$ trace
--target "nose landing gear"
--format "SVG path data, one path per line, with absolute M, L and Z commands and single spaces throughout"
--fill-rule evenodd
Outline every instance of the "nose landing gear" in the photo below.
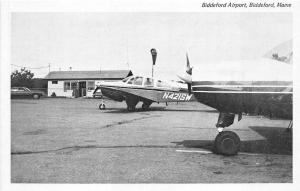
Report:
M 101 110 L 105 110 L 106 107 L 105 106 L 103 99 L 102 99 L 100 104 L 99 105 L 99 109 Z
M 100 111 L 101 110 L 105 110 L 106 107 L 104 106 L 106 105 L 101 103 L 99 106 Z

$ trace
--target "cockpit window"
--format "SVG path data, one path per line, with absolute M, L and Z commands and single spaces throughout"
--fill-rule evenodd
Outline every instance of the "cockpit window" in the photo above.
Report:
M 144 86 L 151 87 L 155 86 L 154 85 L 154 82 L 152 78 L 146 78 L 145 83 L 144 81 Z
M 133 78 L 130 78 L 127 82 L 127 84 L 133 84 L 133 82 L 135 78 L 131 77 Z
M 133 76 L 131 76 L 124 78 L 122 81 L 125 83 L 126 83 L 128 79 L 132 77 Z
M 158 87 L 168 87 L 170 86 L 166 83 L 160 80 L 157 80 L 156 85 Z
M 139 76 L 135 77 L 133 84 L 136 85 L 142 85 L 143 79 L 143 77 L 137 77 Z

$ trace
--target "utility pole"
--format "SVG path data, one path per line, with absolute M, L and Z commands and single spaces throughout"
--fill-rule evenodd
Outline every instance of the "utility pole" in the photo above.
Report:
M 51 67 L 49 62 L 48 64 L 49 72 L 50 74 L 50 67 Z

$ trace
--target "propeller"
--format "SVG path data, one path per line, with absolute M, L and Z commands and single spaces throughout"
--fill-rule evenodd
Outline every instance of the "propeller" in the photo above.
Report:
M 193 67 L 190 66 L 189 57 L 188 59 L 188 54 L 186 54 L 187 62 L 186 72 L 191 75 L 192 75 L 192 71 Z
M 190 76 L 192 79 L 192 71 L 193 67 L 190 66 L 189 57 L 188 59 L 188 54 L 186 54 L 187 61 L 186 72 L 186 73 L 190 75 Z M 192 90 L 191 85 L 191 79 L 190 81 L 190 82 L 187 82 L 188 90 L 188 92 L 190 95 Z
M 189 57 L 188 59 L 188 54 L 186 54 L 187 61 L 186 70 L 186 74 L 185 72 L 184 76 L 179 76 L 178 74 L 178 77 L 186 83 L 188 87 L 188 93 L 191 94 L 192 90 L 192 85 L 191 87 L 192 81 L 192 71 L 193 67 L 190 66 Z

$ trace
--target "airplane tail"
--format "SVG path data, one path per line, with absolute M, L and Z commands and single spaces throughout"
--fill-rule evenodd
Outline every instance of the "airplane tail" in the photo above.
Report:
M 293 65 L 293 39 L 290 40 L 286 41 L 278 45 L 266 53 L 263 57 L 268 58 L 274 60 L 278 60 L 276 61 L 282 62 Z

